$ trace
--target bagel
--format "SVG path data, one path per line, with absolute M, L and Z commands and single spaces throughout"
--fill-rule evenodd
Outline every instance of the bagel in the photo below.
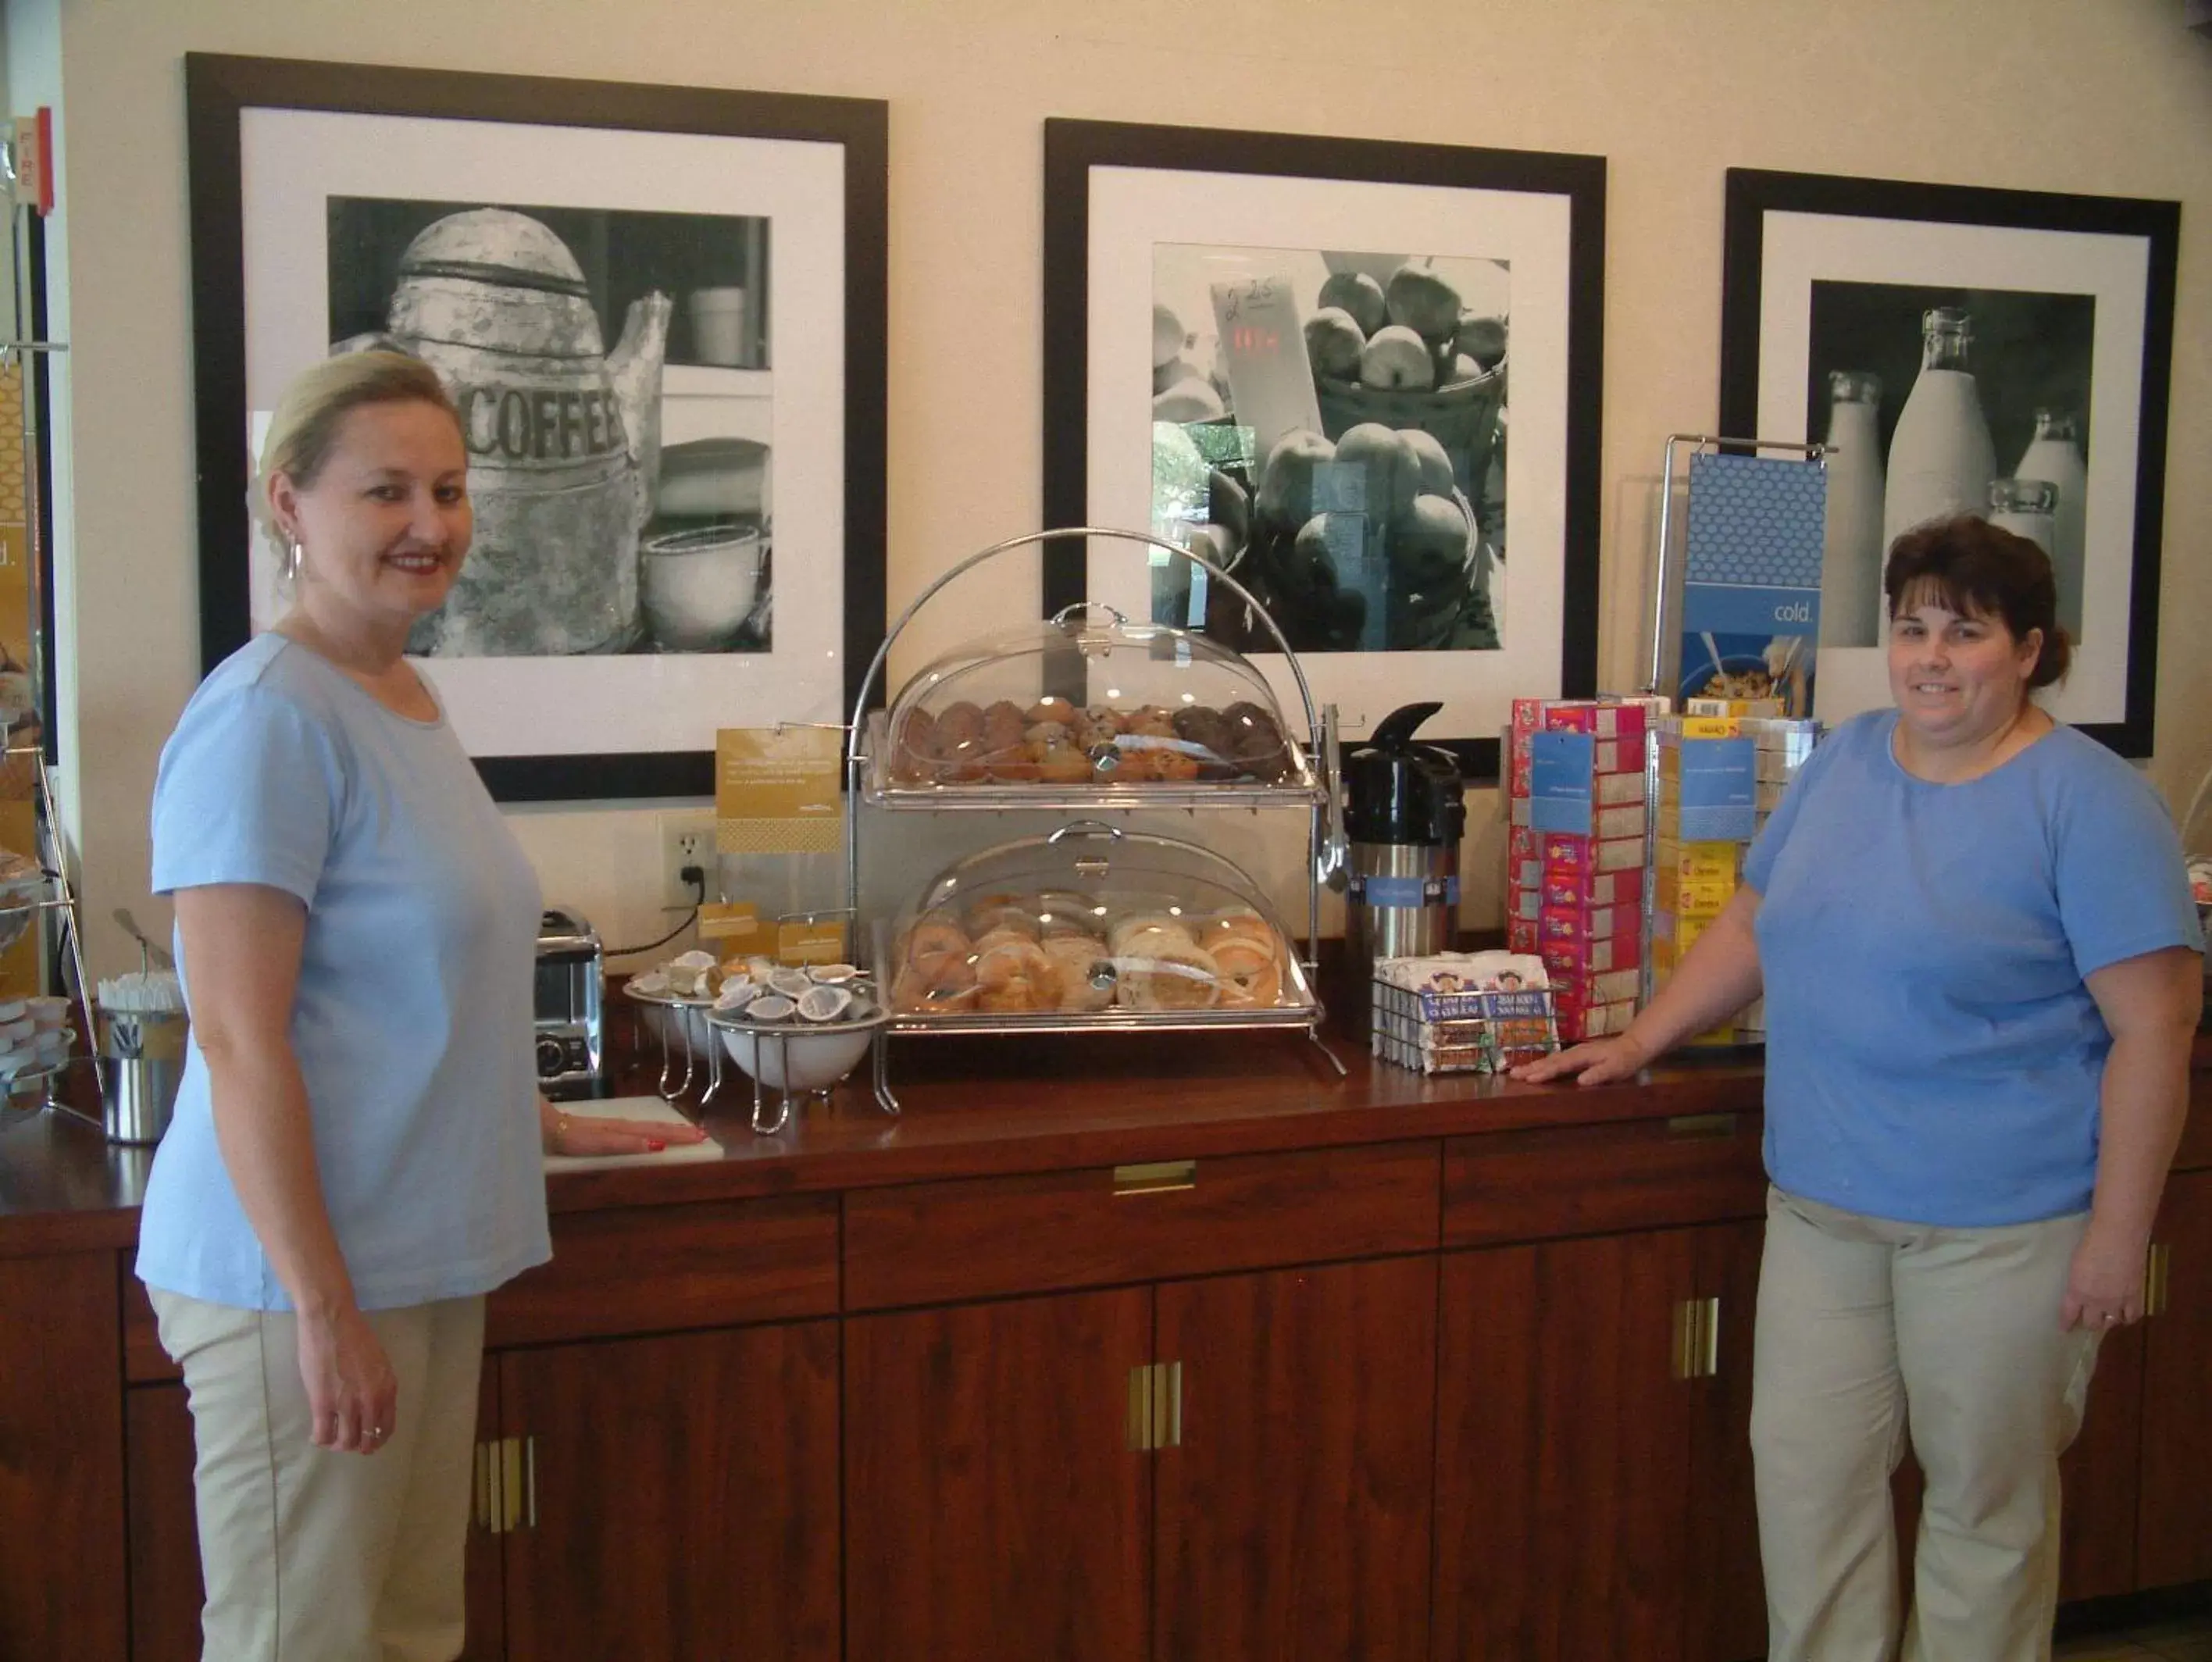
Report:
M 1042 943 L 1043 950 L 1053 961 L 1060 977 L 1060 1010 L 1092 1013 L 1112 1006 L 1115 998 L 1118 972 L 1114 960 L 1102 942 L 1089 934 L 1068 932 L 1048 935 Z
M 1210 950 L 1218 950 L 1222 943 L 1238 939 L 1249 941 L 1267 949 L 1273 955 L 1279 955 L 1281 943 L 1279 932 L 1255 912 L 1246 909 L 1226 910 L 1201 921 L 1195 932 L 1198 943 Z
M 1212 1007 L 1221 1001 L 1221 977 L 1215 959 L 1178 931 L 1154 931 L 1139 932 L 1115 951 L 1117 1001 L 1123 1006 L 1138 1010 L 1178 1010 Z
M 964 913 L 963 923 L 980 947 L 982 937 L 995 931 L 1011 931 L 1034 942 L 1041 933 L 1033 896 L 996 894 L 979 898 Z
M 1228 1008 L 1267 1008 L 1283 1002 L 1284 976 L 1283 964 L 1273 947 L 1243 937 L 1234 937 L 1221 941 L 1210 949 L 1220 978 L 1220 1004 Z
M 1006 1013 L 1051 1010 L 1058 1007 L 1061 989 L 1061 974 L 1053 958 L 1033 939 L 1009 935 L 977 951 L 974 962 L 977 1007 L 981 1010 Z
M 1117 956 L 1126 951 L 1136 937 L 1158 932 L 1193 948 L 1199 944 L 1194 933 L 1178 916 L 1160 912 L 1131 913 L 1113 921 L 1108 932 L 1108 941 Z
M 899 970 L 891 987 L 891 1003 L 896 1009 L 938 1013 L 963 1010 L 974 1005 L 977 997 L 976 978 L 970 954 L 964 946 L 957 952 L 943 951 L 922 954 L 911 959 Z
M 969 937 L 958 925 L 941 912 L 925 914 L 901 936 L 893 954 L 901 965 L 950 955 L 965 958 L 972 949 Z

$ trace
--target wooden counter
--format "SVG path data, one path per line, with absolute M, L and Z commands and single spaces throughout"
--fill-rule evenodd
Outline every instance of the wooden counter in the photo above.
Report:
M 879 1115 L 860 1084 L 774 1138 L 752 1134 L 744 1081 L 708 1124 L 728 1152 L 719 1161 L 563 1175 L 551 1185 L 556 1258 L 492 1299 L 471 1568 L 471 1659 L 773 1655 L 789 1658 L 1491 1657 L 1737 1662 L 1763 1647 L 1746 1431 L 1760 1215 L 1759 1069 L 1737 1059 L 1670 1066 L 1637 1083 L 1585 1089 L 1408 1075 L 1352 1057 L 1341 1081 L 1301 1035 L 894 1043 L 901 1117 Z M 65 1119 L 9 1115 L 0 1137 L 0 1653 L 151 1662 L 197 1655 L 189 1416 L 129 1265 L 148 1159 Z M 2160 1233 L 2166 1308 L 2107 1344 L 2084 1435 L 2069 1461 L 2066 1594 L 2077 1598 L 2212 1578 L 2212 1439 L 2197 1403 L 2212 1353 L 2212 1071 L 2197 1072 L 2194 1116 Z

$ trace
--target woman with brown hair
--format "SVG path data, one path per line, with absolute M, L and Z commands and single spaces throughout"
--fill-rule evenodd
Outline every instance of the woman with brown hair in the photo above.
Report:
M 1883 1662 L 1896 1653 L 1900 1611 L 1888 1481 L 1909 1439 L 1927 1478 L 1903 1655 L 1910 1661 L 2021 1662 L 2049 1655 L 2057 1584 L 2059 1456 L 2077 1431 L 2100 1336 L 2141 1316 L 2148 1240 L 2186 1110 L 2190 1047 L 2202 1000 L 2197 927 L 2172 820 L 2148 784 L 2107 749 L 2051 719 L 2031 696 L 2066 673 L 2070 646 L 2057 623 L 2051 561 L 2037 544 L 1972 519 L 1923 525 L 1897 540 L 1885 570 L 1892 708 L 1851 719 L 1820 746 L 1748 854 L 1741 889 L 1629 1030 L 1517 1070 L 1522 1078 L 1620 1079 L 1765 993 L 1767 1028 L 1765 1162 L 1771 1182 L 1755 1337 L 1753 1440 L 1772 1662 Z

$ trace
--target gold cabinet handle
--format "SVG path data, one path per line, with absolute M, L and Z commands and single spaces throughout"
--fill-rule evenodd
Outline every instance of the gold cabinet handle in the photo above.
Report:
M 1697 1335 L 1698 1305 L 1695 1300 L 1677 1301 L 1673 1307 L 1673 1329 L 1671 1346 L 1672 1375 L 1676 1380 L 1686 1380 L 1695 1378 L 1698 1356 Z
M 1733 1112 L 1672 1117 L 1666 1121 L 1666 1129 L 1670 1136 L 1681 1138 L 1723 1138 L 1734 1136 L 1739 1128 L 1740 1116 Z
M 501 1440 L 498 1445 L 499 1523 L 495 1532 L 504 1533 L 514 1532 L 521 1522 L 525 1493 L 523 1439 L 510 1437 Z
M 1195 1188 L 1198 1162 L 1193 1159 L 1155 1162 L 1118 1165 L 1113 1168 L 1113 1190 L 1116 1197 L 1165 1192 Z
M 2149 1248 L 2147 1263 L 2143 1306 L 2144 1316 L 2148 1317 L 2164 1313 L 2168 1305 L 2170 1269 L 2170 1246 L 2154 1243 Z
M 496 1494 L 497 1466 L 493 1453 L 495 1445 L 480 1441 L 474 1445 L 473 1486 L 474 1493 L 473 1523 L 477 1529 L 492 1533 L 500 1532 Z
M 1684 1381 L 1717 1376 L 1721 1301 L 1716 1297 L 1679 1301 L 1674 1305 L 1671 1353 L 1673 1378 Z
M 1164 1447 L 1181 1447 L 1182 1441 L 1182 1363 L 1176 1362 L 1139 1365 L 1128 1372 L 1126 1438 L 1131 1452 L 1154 1453 Z

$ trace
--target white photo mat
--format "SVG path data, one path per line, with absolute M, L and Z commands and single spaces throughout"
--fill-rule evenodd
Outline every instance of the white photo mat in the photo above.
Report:
M 1571 199 L 1564 194 L 1093 164 L 1089 172 L 1087 493 L 1091 524 L 1140 529 L 1152 523 L 1152 388 L 1149 381 L 1155 245 L 1200 241 L 1220 247 L 1355 249 L 1507 260 L 1512 278 L 1508 516 L 1504 638 L 1498 651 L 1302 653 L 1299 661 L 1318 704 L 1336 703 L 1346 735 L 1358 737 L 1397 706 L 1419 698 L 1444 704 L 1424 731 L 1464 737 L 1495 734 L 1506 724 L 1512 698 L 1560 694 L 1566 526 Z M 1135 617 L 1151 616 L 1151 570 L 1141 559 L 1098 561 L 1091 575 L 1091 596 Z M 1254 656 L 1287 709 L 1297 709 L 1296 688 L 1279 654 Z
M 444 658 L 426 661 L 465 749 L 475 756 L 519 756 L 710 749 L 718 727 L 843 719 L 846 529 L 845 147 L 835 143 L 255 107 L 240 112 L 247 422 L 255 440 L 283 384 L 331 349 L 324 226 L 329 197 L 364 197 L 764 217 L 769 220 L 775 373 L 771 456 L 775 572 L 774 646 L 769 652 L 553 658 Z M 253 628 L 267 627 L 273 552 L 253 539 Z
M 2091 295 L 2096 308 L 2088 425 L 2091 434 L 2084 553 L 2084 639 L 2065 682 L 2038 696 L 2052 715 L 2070 724 L 2118 723 L 2126 716 L 2129 631 L 2136 551 L 2137 466 L 2150 246 L 2144 239 L 2102 234 L 1768 209 L 1762 217 L 1758 357 L 1757 435 L 1762 439 L 1812 440 L 1806 430 L 1811 305 L 1814 282 L 1850 282 Z M 1814 713 L 1831 724 L 1890 701 L 1884 648 L 1824 646 L 1819 653 Z

